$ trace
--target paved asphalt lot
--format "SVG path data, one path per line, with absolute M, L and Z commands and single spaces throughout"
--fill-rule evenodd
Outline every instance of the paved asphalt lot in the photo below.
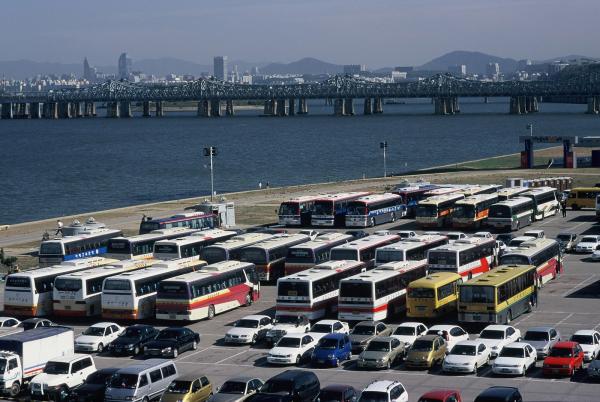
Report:
M 429 390 L 443 388 L 460 389 L 464 401 L 472 401 L 481 390 L 494 385 L 514 386 L 519 388 L 526 401 L 600 401 L 600 384 L 587 383 L 584 373 L 579 373 L 572 379 L 548 379 L 542 377 L 541 362 L 524 378 L 498 378 L 491 376 L 490 367 L 482 368 L 477 375 L 443 375 L 438 368 L 431 371 L 407 371 L 402 364 L 389 370 L 377 371 L 358 371 L 353 360 L 339 368 L 316 369 L 305 367 L 318 375 L 322 385 L 337 383 L 349 384 L 360 390 L 373 380 L 386 379 L 402 381 L 408 392 L 410 401 L 416 401 L 420 395 Z M 263 286 L 261 300 L 250 307 L 242 308 L 219 315 L 212 320 L 193 323 L 188 326 L 201 335 L 201 342 L 197 350 L 185 352 L 176 359 L 177 366 L 182 373 L 206 374 L 216 387 L 232 376 L 253 375 L 266 379 L 280 372 L 286 368 L 268 366 L 266 362 L 267 348 L 261 345 L 253 346 L 223 346 L 222 339 L 225 333 L 237 319 L 249 314 L 258 313 L 273 314 L 275 289 L 269 286 Z M 532 313 L 524 315 L 513 321 L 514 325 L 523 332 L 529 327 L 543 325 L 555 325 L 565 339 L 578 329 L 600 329 L 600 263 L 587 262 L 585 256 L 570 254 L 565 257 L 565 273 L 556 280 L 547 284 L 540 292 L 538 306 Z M 573 231 L 579 234 L 600 234 L 600 227 L 594 223 L 594 211 L 570 212 L 567 218 L 556 216 L 527 228 L 544 228 L 547 237 L 554 238 L 559 231 Z M 104 354 L 94 358 L 98 368 L 126 366 L 133 363 L 133 358 L 121 357 L 117 358 Z M 402 221 L 377 227 L 377 229 L 415 229 L 413 221 Z M 100 320 L 92 320 L 88 322 L 59 322 L 74 327 L 77 336 L 87 325 Z M 403 317 L 395 317 L 387 322 L 394 325 L 403 321 Z M 464 327 L 471 333 L 476 334 L 482 327 Z M 159 328 L 172 324 L 151 321 Z M 435 323 L 451 323 L 456 319 L 452 317 L 445 322 L 439 321 Z

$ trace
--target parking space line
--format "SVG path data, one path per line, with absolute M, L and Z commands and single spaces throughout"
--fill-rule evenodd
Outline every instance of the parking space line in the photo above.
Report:
M 570 313 L 569 315 L 555 324 L 557 326 L 559 326 L 570 318 L 574 315 L 574 313 Z
M 249 348 L 248 350 L 244 350 L 231 356 L 225 358 L 216 362 L 215 363 L 215 364 L 219 364 L 227 360 L 238 356 L 246 353 L 250 351 Z
M 567 291 L 562 294 L 561 297 L 565 297 L 577 290 L 588 282 L 593 281 L 597 276 L 597 274 L 592 274 L 592 275 L 583 280 Z
M 205 347 L 207 348 L 200 349 L 177 360 L 177 362 L 181 362 L 181 361 L 186 359 L 199 353 L 203 352 L 212 348 L 212 346 L 208 346 L 210 347 Z

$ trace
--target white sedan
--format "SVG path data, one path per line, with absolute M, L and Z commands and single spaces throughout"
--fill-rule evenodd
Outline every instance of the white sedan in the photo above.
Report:
M 21 321 L 15 318 L 11 317 L 0 317 L 0 328 L 11 328 L 18 327 Z
M 594 261 L 600 261 L 600 246 L 597 246 L 590 257 L 591 260 Z
M 248 344 L 253 344 L 265 338 L 267 333 L 272 327 L 272 321 L 270 317 L 265 315 L 249 315 L 237 321 L 234 325 L 234 327 L 227 331 L 224 339 L 225 343 Z
M 495 358 L 505 345 L 520 341 L 521 337 L 521 333 L 520 330 L 508 325 L 489 325 L 482 330 L 478 339 L 487 345 L 490 350 L 492 358 Z
M 309 335 L 310 335 L 317 341 L 324 336 L 330 333 L 340 333 L 349 334 L 349 327 L 348 323 L 337 320 L 320 320 L 311 327 L 309 331 Z
M 436 325 L 429 328 L 426 335 L 439 335 L 446 341 L 448 350 L 451 350 L 457 342 L 469 340 L 469 334 L 463 329 L 459 326 L 453 325 Z
M 484 343 L 478 340 L 465 340 L 457 343 L 450 351 L 443 361 L 442 368 L 444 372 L 467 373 L 472 373 L 477 374 L 478 369 L 489 364 L 490 356 L 490 350 Z
M 527 343 L 521 342 L 516 342 L 504 346 L 495 360 L 492 367 L 492 373 L 499 375 L 525 375 L 530 368 L 535 366 L 537 359 L 537 353 L 535 349 Z
M 76 352 L 95 352 L 102 353 L 105 347 L 106 347 L 120 335 L 124 330 L 124 328 L 115 323 L 109 322 L 101 322 L 88 327 L 82 334 L 76 338 L 74 347 Z
M 591 361 L 597 358 L 600 354 L 600 332 L 593 330 L 577 330 L 571 337 L 569 341 L 578 342 L 582 349 L 584 353 L 584 360 L 587 362 Z
M 593 251 L 597 249 L 598 246 L 600 246 L 600 235 L 587 235 L 582 237 L 575 247 L 575 251 L 578 253 L 593 253 Z
M 298 365 L 305 359 L 309 358 L 317 343 L 317 342 L 313 337 L 308 334 L 289 334 L 281 338 L 277 343 L 269 352 L 267 356 L 267 362 L 271 364 L 284 364 L 282 365 L 294 364 Z
M 406 349 L 408 349 L 414 342 L 417 338 L 425 334 L 428 330 L 426 325 L 422 323 L 418 322 L 404 322 L 397 326 L 394 330 L 391 336 L 399 340 L 404 343 Z

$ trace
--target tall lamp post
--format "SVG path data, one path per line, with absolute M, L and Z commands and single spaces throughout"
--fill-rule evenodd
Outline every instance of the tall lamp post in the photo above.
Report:
M 204 150 L 204 156 L 206 157 L 210 157 L 210 165 L 211 187 L 211 193 L 210 198 L 211 202 L 213 201 L 214 189 L 214 179 L 213 160 L 213 156 L 217 156 L 217 148 L 213 146 L 209 146 L 211 147 L 205 147 Z
M 533 123 L 528 123 L 530 124 L 527 124 L 526 128 L 528 129 L 530 133 L 530 137 L 534 136 L 533 135 Z
M 386 157 L 386 151 L 388 147 L 388 145 L 387 141 L 382 141 L 384 142 L 380 142 L 380 147 L 383 151 L 383 160 L 384 174 L 384 178 L 388 177 L 387 176 Z

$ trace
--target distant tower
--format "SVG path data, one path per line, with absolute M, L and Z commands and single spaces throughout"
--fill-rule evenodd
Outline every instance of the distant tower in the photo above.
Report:
M 91 70 L 90 66 L 88 62 L 87 57 L 84 58 L 83 67 L 83 77 L 85 80 L 92 81 Z
M 494 63 L 490 62 L 487 66 L 486 71 L 488 77 L 497 80 L 499 76 L 500 72 L 500 68 L 499 63 Z
M 121 79 L 125 80 L 129 79 L 129 77 L 131 69 L 132 62 L 130 58 L 128 58 L 127 53 L 122 53 L 119 58 L 118 61 L 118 78 Z
M 228 60 L 227 56 L 217 56 L 215 57 L 214 58 L 214 76 L 218 79 L 223 81 L 227 81 L 228 79 L 228 73 L 227 60 Z

